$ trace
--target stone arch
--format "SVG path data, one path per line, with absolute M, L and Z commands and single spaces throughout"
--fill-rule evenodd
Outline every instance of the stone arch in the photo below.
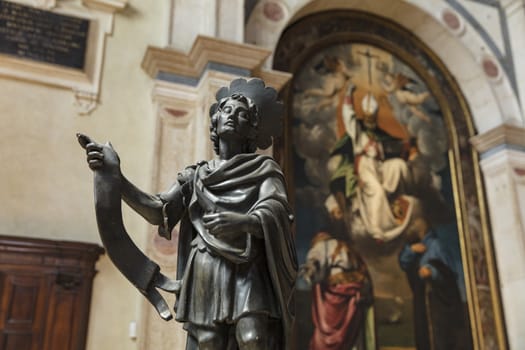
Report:
M 369 11 L 354 10 L 342 11 L 336 10 L 309 11 L 307 15 L 298 14 L 298 20 L 293 19 L 292 24 L 282 32 L 277 46 L 274 50 L 273 65 L 276 69 L 294 73 L 302 67 L 306 57 L 321 48 L 347 40 L 378 45 L 393 51 L 400 50 L 399 55 L 404 51 L 403 60 L 410 64 L 427 82 L 434 81 L 430 87 L 436 95 L 440 95 L 439 104 L 447 111 L 446 118 L 451 139 L 451 157 L 456 174 L 454 181 L 457 190 L 455 207 L 461 220 L 457 222 L 463 226 L 464 230 L 461 236 L 465 243 L 463 251 L 469 277 L 469 287 L 471 291 L 471 319 L 475 344 L 505 344 L 501 321 L 501 314 L 498 302 L 499 298 L 494 266 L 488 259 L 493 253 L 485 215 L 480 213 L 483 209 L 484 203 L 483 194 L 478 190 L 482 187 L 477 156 L 468 142 L 468 138 L 479 132 L 480 126 L 477 122 L 478 131 L 472 126 L 472 114 L 492 108 L 494 116 L 501 116 L 498 103 L 490 86 L 483 96 L 484 104 L 466 107 L 470 103 L 457 78 L 453 76 L 441 59 L 419 38 L 396 22 L 387 19 L 383 16 L 371 15 Z M 286 137 L 278 143 L 275 152 L 276 157 L 281 162 L 290 183 L 293 183 L 293 169 L 287 167 L 291 165 L 291 143 L 293 138 L 292 125 L 288 117 Z M 290 107 L 294 105 L 292 97 L 295 85 L 293 82 L 284 93 Z M 490 83 L 483 73 L 477 72 L 479 79 L 488 84 Z M 487 328 L 497 329 L 497 332 L 481 332 Z M 492 122 L 501 123 L 506 122 L 500 118 Z M 479 83 L 470 89 L 481 89 Z M 431 62 L 427 66 L 420 62 Z M 293 113 L 289 106 L 289 116 Z M 492 117 L 487 113 L 486 118 Z
M 471 112 L 477 133 L 483 133 L 502 124 L 524 125 L 518 99 L 508 78 L 496 59 L 494 54 L 475 30 L 465 19 L 444 1 L 428 1 L 406 0 L 393 2 L 388 0 L 373 1 L 359 0 L 350 1 L 332 0 L 298 0 L 265 0 L 258 3 L 251 14 L 246 26 L 246 41 L 274 50 L 277 46 L 281 35 L 286 27 L 303 17 L 328 10 L 341 9 L 359 10 L 391 20 L 411 32 L 433 51 L 455 78 L 459 87 L 464 95 Z

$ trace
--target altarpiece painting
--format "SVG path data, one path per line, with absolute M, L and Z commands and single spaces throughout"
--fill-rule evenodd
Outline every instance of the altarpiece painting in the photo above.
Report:
M 296 248 L 301 269 L 297 285 L 297 349 L 473 349 L 481 342 L 496 347 L 503 337 L 497 300 L 496 280 L 488 231 L 476 155 L 467 142 L 474 129 L 461 93 L 437 58 L 417 40 L 393 24 L 378 18 L 356 12 L 333 13 L 308 17 L 292 25 L 282 36 L 275 58 L 275 68 L 295 73 L 286 95 L 288 106 L 287 134 L 278 152 L 293 189 L 296 218 Z

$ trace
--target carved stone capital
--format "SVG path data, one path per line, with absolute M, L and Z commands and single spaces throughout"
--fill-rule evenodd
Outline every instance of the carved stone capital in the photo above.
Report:
M 148 47 L 142 62 L 142 67 L 151 78 L 186 85 L 197 86 L 206 71 L 218 71 L 236 76 L 253 77 L 260 77 L 269 85 L 278 90 L 291 78 L 291 74 L 269 70 L 262 69 L 265 60 L 270 56 L 271 51 L 254 45 L 236 43 L 203 36 L 198 36 L 189 53 L 184 53 L 170 48 Z
M 504 124 L 481 134 L 474 136 L 470 139 L 471 143 L 483 158 L 487 157 L 501 149 L 511 149 L 525 152 L 525 128 L 519 126 L 507 124 Z

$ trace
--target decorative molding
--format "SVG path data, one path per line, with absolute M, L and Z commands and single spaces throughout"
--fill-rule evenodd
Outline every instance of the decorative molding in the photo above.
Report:
M 90 25 L 85 56 L 85 61 L 83 69 L 75 69 L 47 63 L 0 54 L 0 75 L 5 77 L 73 90 L 73 105 L 77 107 L 79 115 L 88 115 L 95 109 L 98 104 L 106 37 L 113 33 L 114 13 L 126 6 L 128 0 L 93 0 L 71 1 L 49 0 L 9 0 L 23 5 L 35 7 L 57 14 L 77 17 L 90 21 Z
M 474 14 L 469 11 L 460 0 L 445 0 L 452 8 L 460 14 L 481 37 L 486 45 L 491 50 L 499 64 L 505 72 L 511 85 L 513 92 L 517 94 L 518 92 L 518 85 L 515 74 L 515 64 L 513 58 L 508 22 L 505 7 L 502 1 L 484 0 L 467 0 L 469 1 L 493 8 L 497 10 L 500 23 L 500 27 L 502 35 L 504 50 L 500 50 L 497 45 L 494 38 L 479 21 Z
M 77 109 L 78 115 L 88 115 L 96 108 L 98 101 L 98 95 L 94 93 L 86 92 L 87 91 L 74 90 L 75 101 L 74 105 Z
M 509 147 L 515 149 L 521 149 L 525 150 L 525 128 L 519 126 L 507 124 L 503 124 L 482 134 L 474 136 L 470 139 L 470 141 L 477 151 L 482 154 L 482 157 L 490 154 L 492 150 Z
M 252 45 L 236 43 L 203 36 L 198 36 L 189 53 L 184 53 L 170 48 L 148 47 L 142 62 L 142 67 L 151 78 L 159 80 L 164 80 L 185 85 L 198 85 L 204 73 L 209 70 L 243 76 L 259 77 L 265 80 L 268 85 L 280 90 L 292 77 L 289 73 L 266 70 L 262 68 L 265 61 L 270 55 L 272 51 Z
M 271 53 L 269 50 L 263 49 L 256 46 L 229 42 L 214 38 L 202 36 L 198 36 L 189 53 L 187 54 L 168 48 L 161 48 L 149 46 L 142 63 L 142 67 L 152 78 L 156 78 L 159 72 L 163 72 L 195 78 L 200 76 L 209 62 L 213 62 L 229 66 L 233 66 L 250 70 L 257 69 Z
M 525 168 L 520 168 L 518 167 L 513 169 L 515 174 L 516 175 L 520 177 L 524 177 L 525 175 Z
M 198 92 L 193 88 L 188 87 L 185 89 L 181 89 L 180 86 L 170 82 L 159 80 L 155 80 L 152 92 L 152 99 L 157 107 L 157 115 L 160 120 L 170 126 L 180 128 L 185 128 L 194 117 L 198 108 Z
M 498 153 L 498 157 L 485 157 L 480 160 L 480 165 L 483 171 L 484 178 L 490 178 L 492 179 L 498 176 L 502 176 L 506 178 L 513 178 L 511 177 L 520 178 L 521 176 L 519 172 L 514 169 L 522 169 L 525 165 L 525 153 L 512 149 L 503 149 L 503 151 Z
M 323 49 L 335 49 L 335 45 L 355 42 L 372 45 L 385 49 L 416 71 L 421 80 L 428 85 L 442 111 L 449 133 L 449 163 L 451 170 L 451 183 L 453 202 L 458 221 L 458 230 L 466 284 L 471 329 L 474 349 L 491 346 L 503 349 L 506 341 L 501 309 L 496 266 L 493 259 L 494 252 L 485 209 L 485 201 L 477 154 L 473 153 L 468 138 L 475 133 L 469 109 L 456 79 L 445 65 L 447 57 L 440 59 L 431 49 L 428 42 L 420 41 L 414 33 L 403 28 L 403 21 L 398 18 L 398 24 L 393 21 L 385 20 L 385 16 L 375 16 L 368 11 L 344 11 L 339 9 L 303 16 L 282 33 L 275 52 L 274 68 L 295 73 L 306 64 L 308 57 L 319 57 Z M 283 160 L 285 173 L 288 179 L 292 179 L 293 160 L 290 154 L 293 130 L 292 116 L 289 116 L 285 136 L 278 150 L 279 160 Z M 432 22 L 421 16 L 426 21 L 419 28 L 438 28 L 426 24 Z M 401 7 L 390 10 L 399 14 L 405 8 Z M 413 0 L 426 6 L 430 7 L 429 2 Z M 435 42 L 443 43 L 441 35 Z M 440 14 L 436 11 L 431 15 L 435 16 Z M 289 84 L 287 89 L 295 88 Z M 414 16 L 417 12 L 413 8 Z M 448 33 L 445 40 L 449 40 Z
M 32 5 L 33 6 L 37 8 L 46 10 L 50 10 L 56 7 L 56 0 L 33 0 Z
M 85 7 L 95 9 L 101 10 L 107 12 L 113 13 L 123 9 L 127 6 L 128 0 L 82 0 L 82 3 Z
M 496 83 L 500 82 L 503 78 L 503 72 L 499 65 L 498 60 L 492 56 L 486 54 L 481 60 L 481 65 L 484 72 L 487 78 L 492 82 Z
M 441 12 L 441 19 L 450 31 L 455 35 L 459 37 L 465 34 L 466 29 L 465 22 L 462 17 L 457 14 L 456 12 L 449 8 L 444 8 Z

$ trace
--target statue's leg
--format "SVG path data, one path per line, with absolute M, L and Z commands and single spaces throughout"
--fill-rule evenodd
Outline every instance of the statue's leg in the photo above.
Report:
M 188 333 L 187 338 L 186 346 L 185 350 L 198 350 L 198 345 L 197 341 L 194 337 L 189 334 Z
M 267 314 L 248 314 L 247 315 L 239 319 L 236 325 L 236 337 L 239 348 L 239 350 L 265 350 L 270 349 L 268 344 L 273 343 L 270 338 L 273 335 L 269 331 L 270 325 Z
M 198 346 L 194 349 L 205 350 L 222 350 L 227 349 L 229 332 L 227 327 L 219 327 L 214 328 L 202 327 L 195 327 L 194 336 L 194 341 Z M 190 340 L 188 336 L 188 345 Z

